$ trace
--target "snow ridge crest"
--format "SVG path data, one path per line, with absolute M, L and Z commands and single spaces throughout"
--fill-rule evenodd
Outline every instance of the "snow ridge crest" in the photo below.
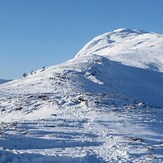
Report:
M 155 70 L 162 72 L 163 72 L 163 34 L 156 33 L 150 32 L 146 32 L 142 30 L 134 30 L 125 28 L 121 28 L 111 32 L 105 33 L 96 37 L 86 44 L 77 54 L 75 58 L 82 57 L 94 54 L 97 55 L 106 57 L 111 60 L 114 61 L 121 62 L 122 64 L 134 67 L 146 69 L 152 69 L 150 68 L 152 67 L 148 65 L 154 65 L 155 67 L 154 71 Z

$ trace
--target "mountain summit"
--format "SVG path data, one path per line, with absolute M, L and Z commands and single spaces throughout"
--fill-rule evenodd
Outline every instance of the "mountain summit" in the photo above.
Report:
M 12 162 L 17 163 L 23 162 L 32 163 L 38 162 L 42 163 L 61 162 L 75 163 L 82 162 L 147 162 L 163 162 L 163 132 L 162 128 L 163 124 L 163 43 L 163 35 L 156 33 L 150 33 L 138 30 L 123 29 L 119 29 L 112 32 L 106 33 L 95 38 L 91 41 L 72 59 L 62 64 L 57 65 L 41 69 L 28 74 L 21 78 L 4 84 L 0 84 L 0 163 Z
M 94 54 L 107 57 L 108 58 L 113 61 L 117 61 L 120 62 L 125 65 L 141 68 L 159 71 L 163 73 L 163 34 L 146 32 L 141 30 L 134 30 L 128 29 L 122 28 L 124 29 L 119 29 L 100 35 L 96 37 L 88 43 L 80 50 L 76 56 L 77 57 L 87 56 L 90 55 Z

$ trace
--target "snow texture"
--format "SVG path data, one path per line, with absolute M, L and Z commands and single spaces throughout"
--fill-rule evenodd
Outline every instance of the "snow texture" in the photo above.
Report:
M 0 163 L 10 162 L 15 163 L 28 163 L 45 162 L 49 163 L 60 162 L 90 163 L 113 162 L 163 162 L 163 132 L 162 128 L 163 124 L 163 59 L 163 39 L 162 34 L 150 33 L 138 30 L 123 29 L 119 29 L 97 37 L 87 44 L 73 59 L 61 64 L 38 70 L 24 78 L 19 79 L 6 83 L 0 85 Z

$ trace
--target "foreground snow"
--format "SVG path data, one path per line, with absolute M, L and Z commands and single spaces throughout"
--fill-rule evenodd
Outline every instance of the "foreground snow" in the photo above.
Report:
M 163 97 L 163 79 L 162 68 L 156 63 L 158 69 L 153 71 L 148 69 L 137 68 L 140 66 L 133 67 L 132 62 L 130 66 L 123 65 L 117 62 L 109 60 L 108 56 L 96 55 L 90 52 L 89 55 L 81 55 L 63 64 L 50 67 L 44 70 L 39 70 L 31 74 L 24 78 L 0 85 L 0 162 L 4 163 L 9 162 L 17 163 L 42 162 L 110 162 L 163 162 L 163 132 L 162 128 L 163 124 L 163 105 L 162 101 Z M 117 34 L 123 30 L 116 30 Z
M 78 106 L 70 107 L 56 108 L 52 106 L 46 109 L 47 113 L 53 110 L 53 114 L 49 115 L 49 118 L 42 118 L 38 119 L 34 117 L 29 120 L 14 121 L 9 123 L 5 122 L 1 123 L 1 133 L 0 146 L 2 146 L 0 150 L 0 162 L 45 162 L 108 162 L 116 162 L 121 160 L 123 162 L 159 162 L 163 161 L 163 153 L 162 155 L 163 147 L 163 139 L 161 127 L 163 123 L 163 111 L 162 109 L 138 106 L 133 110 L 116 107 L 102 107 L 82 108 Z M 39 111 L 45 111 L 43 108 Z

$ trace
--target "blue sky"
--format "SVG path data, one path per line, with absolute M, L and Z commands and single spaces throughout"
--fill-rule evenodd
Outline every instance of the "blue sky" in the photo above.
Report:
M 163 0 L 13 0 L 4 0 L 0 2 L 0 78 L 5 78 L 12 79 L 22 77 L 23 72 L 29 72 L 43 67 L 61 63 L 74 57 L 77 52 L 89 41 L 96 36 L 100 34 L 114 30 L 118 28 L 123 28 L 140 29 L 148 31 L 154 31 L 163 33 Z

